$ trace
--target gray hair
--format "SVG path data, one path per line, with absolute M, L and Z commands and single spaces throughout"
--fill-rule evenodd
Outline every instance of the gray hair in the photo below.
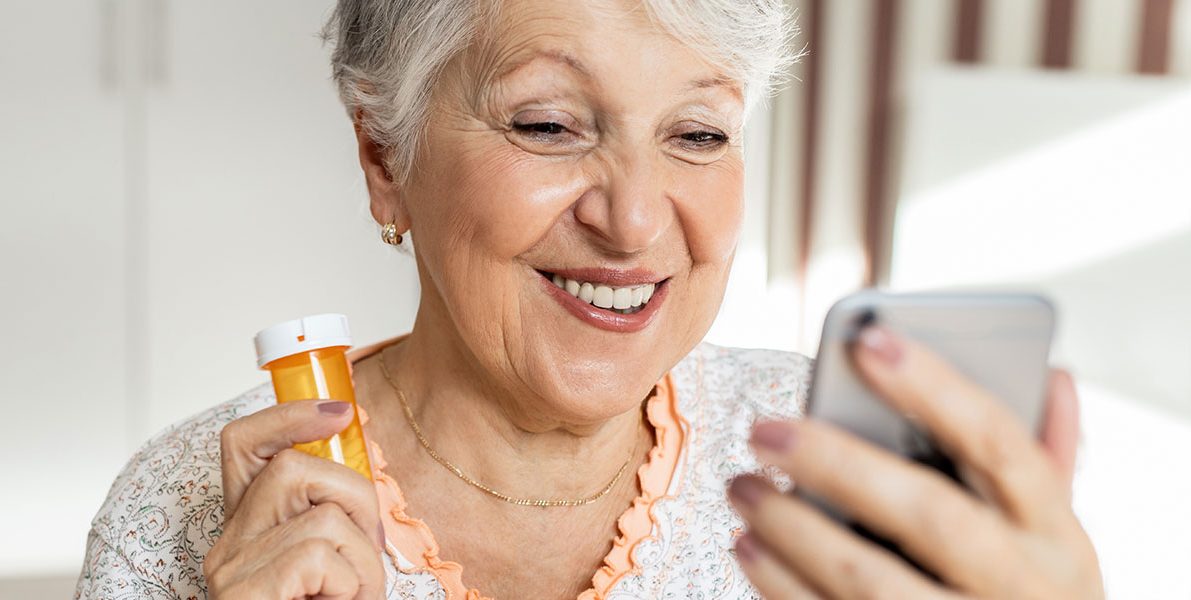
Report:
M 499 0 L 340 0 L 323 31 L 323 39 L 333 46 L 332 73 L 345 107 L 352 118 L 361 112 L 360 126 L 379 145 L 385 148 L 390 175 L 400 182 L 408 178 L 427 118 L 430 92 L 444 66 L 473 40 L 486 16 L 493 17 Z M 786 81 L 790 64 L 798 58 L 789 44 L 796 30 L 781 0 L 642 0 L 653 22 L 741 84 L 744 89 L 746 112 Z

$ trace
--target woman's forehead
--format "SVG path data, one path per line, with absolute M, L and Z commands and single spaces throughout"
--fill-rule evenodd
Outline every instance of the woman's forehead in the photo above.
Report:
M 588 64 L 597 61 L 600 55 L 615 49 L 615 44 L 663 44 L 664 33 L 651 21 L 639 2 L 626 2 L 622 0 L 498 0 L 497 10 L 491 14 L 487 26 L 481 28 L 479 49 L 494 77 L 501 76 L 533 60 L 539 56 L 569 67 L 588 77 L 595 76 Z
M 595 83 L 602 79 L 620 76 L 631 70 L 649 72 L 660 85 L 662 78 L 672 79 L 684 91 L 714 87 L 722 87 L 743 98 L 742 85 L 713 66 L 701 55 L 667 33 L 652 21 L 639 2 L 544 0 L 513 0 L 503 5 L 498 17 L 478 44 L 475 64 L 484 89 L 524 69 L 546 67 L 566 72 L 580 82 Z

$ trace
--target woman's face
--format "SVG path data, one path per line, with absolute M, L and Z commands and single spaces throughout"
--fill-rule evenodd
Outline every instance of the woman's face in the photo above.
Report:
M 449 64 L 434 92 L 424 146 L 419 150 L 410 178 L 398 192 L 397 211 L 408 220 L 416 244 L 423 289 L 419 320 L 451 327 L 443 333 L 475 358 L 488 382 L 526 396 L 558 420 L 581 423 L 601 421 L 637 405 L 655 382 L 704 337 L 720 305 L 741 222 L 743 165 L 740 147 L 743 107 L 741 90 L 691 50 L 653 26 L 637 2 L 518 0 L 504 3 L 499 20 L 484 40 Z

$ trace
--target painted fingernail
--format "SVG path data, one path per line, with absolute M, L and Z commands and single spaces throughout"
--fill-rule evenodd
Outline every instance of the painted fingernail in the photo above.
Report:
M 745 534 L 736 540 L 735 548 L 737 556 L 744 562 L 755 562 L 761 555 L 763 551 L 754 539 L 749 534 Z
M 731 497 L 746 507 L 752 508 L 759 502 L 765 492 L 764 486 L 758 481 L 751 477 L 746 476 L 736 478 L 730 483 L 728 492 Z
M 903 354 L 900 342 L 884 329 L 879 327 L 867 327 L 860 332 L 857 341 L 863 350 L 871 353 L 889 366 L 893 366 L 899 363 Z
M 755 425 L 750 439 L 753 444 L 768 450 L 776 452 L 784 452 L 790 449 L 793 445 L 795 435 L 793 430 L 789 424 L 781 422 L 766 422 Z
M 351 405 L 349 402 L 335 401 L 325 401 L 317 404 L 318 412 L 325 415 L 342 415 L 350 409 Z
M 379 548 L 383 550 L 386 546 L 386 538 L 383 523 L 378 522 L 377 529 L 377 540 Z

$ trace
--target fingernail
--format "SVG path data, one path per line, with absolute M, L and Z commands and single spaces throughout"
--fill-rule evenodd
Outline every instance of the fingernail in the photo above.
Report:
M 317 404 L 318 411 L 322 414 L 327 415 L 342 415 L 350 409 L 351 405 L 349 402 L 337 401 L 325 401 Z
M 794 440 L 794 432 L 789 424 L 781 422 L 767 422 L 755 424 L 750 440 L 754 444 L 768 450 L 776 452 L 784 452 L 792 447 Z
M 760 500 L 766 491 L 762 484 L 752 477 L 745 476 L 736 478 L 730 483 L 728 492 L 731 497 L 746 507 L 751 508 L 755 506 Z
M 383 523 L 378 522 L 377 529 L 377 539 L 379 548 L 383 550 L 386 546 L 386 538 Z
M 898 364 L 902 357 L 902 348 L 900 343 L 895 337 L 885 330 L 879 327 L 866 327 L 859 334 L 857 341 L 862 350 L 869 352 L 881 361 L 890 366 Z
M 743 561 L 751 563 L 757 560 L 763 552 L 759 545 L 749 534 L 745 534 L 736 540 L 735 548 L 737 556 Z

